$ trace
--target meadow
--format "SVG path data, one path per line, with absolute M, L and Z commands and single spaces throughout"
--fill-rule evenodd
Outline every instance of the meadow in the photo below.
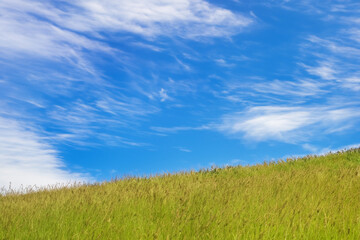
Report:
M 252 166 L 239 166 L 218 168 L 214 167 L 206 170 L 168 174 L 145 178 L 135 177 L 95 184 L 79 185 L 68 188 L 42 190 L 25 194 L 9 193 L 0 197 L 0 239 L 360 239 L 360 148 L 319 156 L 309 156 L 297 159 L 280 160 L 276 162 L 268 162 Z

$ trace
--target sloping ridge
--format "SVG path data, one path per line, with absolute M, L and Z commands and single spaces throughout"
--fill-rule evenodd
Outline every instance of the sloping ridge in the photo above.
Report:
M 0 197 L 0 239 L 286 239 L 360 239 L 360 148 L 317 156 L 307 156 L 302 158 L 266 163 L 260 165 L 217 168 L 192 172 L 169 174 L 147 178 L 129 178 L 106 183 L 43 191 L 27 194 L 12 194 Z

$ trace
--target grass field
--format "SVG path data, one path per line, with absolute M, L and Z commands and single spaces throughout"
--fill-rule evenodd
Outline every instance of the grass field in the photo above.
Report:
M 244 167 L 240 166 L 235 167 L 215 168 L 207 170 L 146 178 L 132 178 L 106 183 L 30 193 L 25 195 L 15 194 L 0 197 L 0 239 L 360 239 L 360 148 L 316 157 L 308 157 Z

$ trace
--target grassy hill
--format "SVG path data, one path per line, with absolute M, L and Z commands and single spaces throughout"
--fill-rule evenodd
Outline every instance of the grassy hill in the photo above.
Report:
M 15 194 L 0 197 L 0 239 L 360 239 L 360 149 L 353 149 L 348 151 L 335 153 L 324 156 L 316 156 L 245 167 L 239 166 L 235 167 L 215 168 L 205 171 L 183 173 L 146 178 L 131 178 L 107 183 L 31 193 L 23 195 Z

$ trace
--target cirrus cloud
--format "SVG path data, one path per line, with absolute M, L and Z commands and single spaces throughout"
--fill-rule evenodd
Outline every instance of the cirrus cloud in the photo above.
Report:
M 11 189 L 18 189 L 22 186 L 26 187 L 35 185 L 38 187 L 45 187 L 51 185 L 69 182 L 87 182 L 92 179 L 86 174 L 72 172 L 64 168 L 65 166 L 56 149 L 47 141 L 32 129 L 23 125 L 21 122 L 8 118 L 0 117 L 0 188 L 11 185 Z
M 246 138 L 247 140 L 260 141 L 274 140 L 291 143 L 304 142 L 307 138 L 315 136 L 320 131 L 331 133 L 345 130 L 353 125 L 360 115 L 360 109 L 357 107 L 292 107 L 270 106 L 261 106 L 257 107 L 253 107 L 244 112 L 234 113 L 224 116 L 221 124 L 216 128 L 220 131 L 231 136 Z

